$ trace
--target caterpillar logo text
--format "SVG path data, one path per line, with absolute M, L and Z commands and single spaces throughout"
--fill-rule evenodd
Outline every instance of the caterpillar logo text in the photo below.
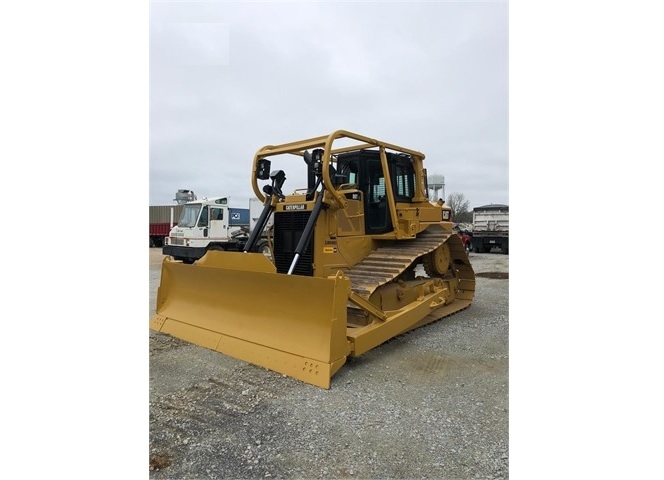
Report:
M 299 210 L 306 210 L 306 205 L 304 204 L 294 204 L 290 205 L 285 205 L 284 209 L 288 211 Z

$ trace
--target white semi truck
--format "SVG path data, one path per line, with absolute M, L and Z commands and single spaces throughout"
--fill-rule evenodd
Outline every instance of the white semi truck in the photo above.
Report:
M 257 199 L 251 199 L 249 208 L 238 208 L 230 207 L 228 197 L 211 197 L 185 203 L 177 224 L 171 229 L 162 249 L 164 255 L 168 255 L 185 263 L 192 263 L 202 257 L 208 250 L 230 250 L 241 251 L 249 238 L 263 207 Z M 254 251 L 261 252 L 268 256 L 272 255 L 269 243 L 270 223 L 264 234 L 257 242 Z

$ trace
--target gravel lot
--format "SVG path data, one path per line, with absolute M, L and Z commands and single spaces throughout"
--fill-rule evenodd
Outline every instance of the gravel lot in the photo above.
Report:
M 210 478 L 382 478 L 508 479 L 508 362 L 508 276 L 509 256 L 498 253 L 469 254 L 478 279 L 474 303 L 466 310 L 396 338 L 358 358 L 350 359 L 333 378 L 331 390 L 325 390 L 150 330 L 150 479 Z M 153 314 L 160 277 L 161 249 L 150 249 L 150 318 Z

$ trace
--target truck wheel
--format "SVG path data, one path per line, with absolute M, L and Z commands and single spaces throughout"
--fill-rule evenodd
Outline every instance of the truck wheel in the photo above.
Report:
M 260 241 L 256 247 L 256 252 L 261 253 L 270 259 L 272 259 L 272 254 L 271 250 L 267 241 L 263 240 L 264 241 Z

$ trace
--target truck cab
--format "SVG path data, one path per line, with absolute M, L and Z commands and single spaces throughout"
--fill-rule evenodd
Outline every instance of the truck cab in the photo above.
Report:
M 240 250 L 249 236 L 249 209 L 228 207 L 228 197 L 215 197 L 186 203 L 179 218 L 177 226 L 173 227 L 165 241 L 162 254 L 171 256 L 176 260 L 181 260 L 186 263 L 191 263 L 200 258 L 209 250 Z

